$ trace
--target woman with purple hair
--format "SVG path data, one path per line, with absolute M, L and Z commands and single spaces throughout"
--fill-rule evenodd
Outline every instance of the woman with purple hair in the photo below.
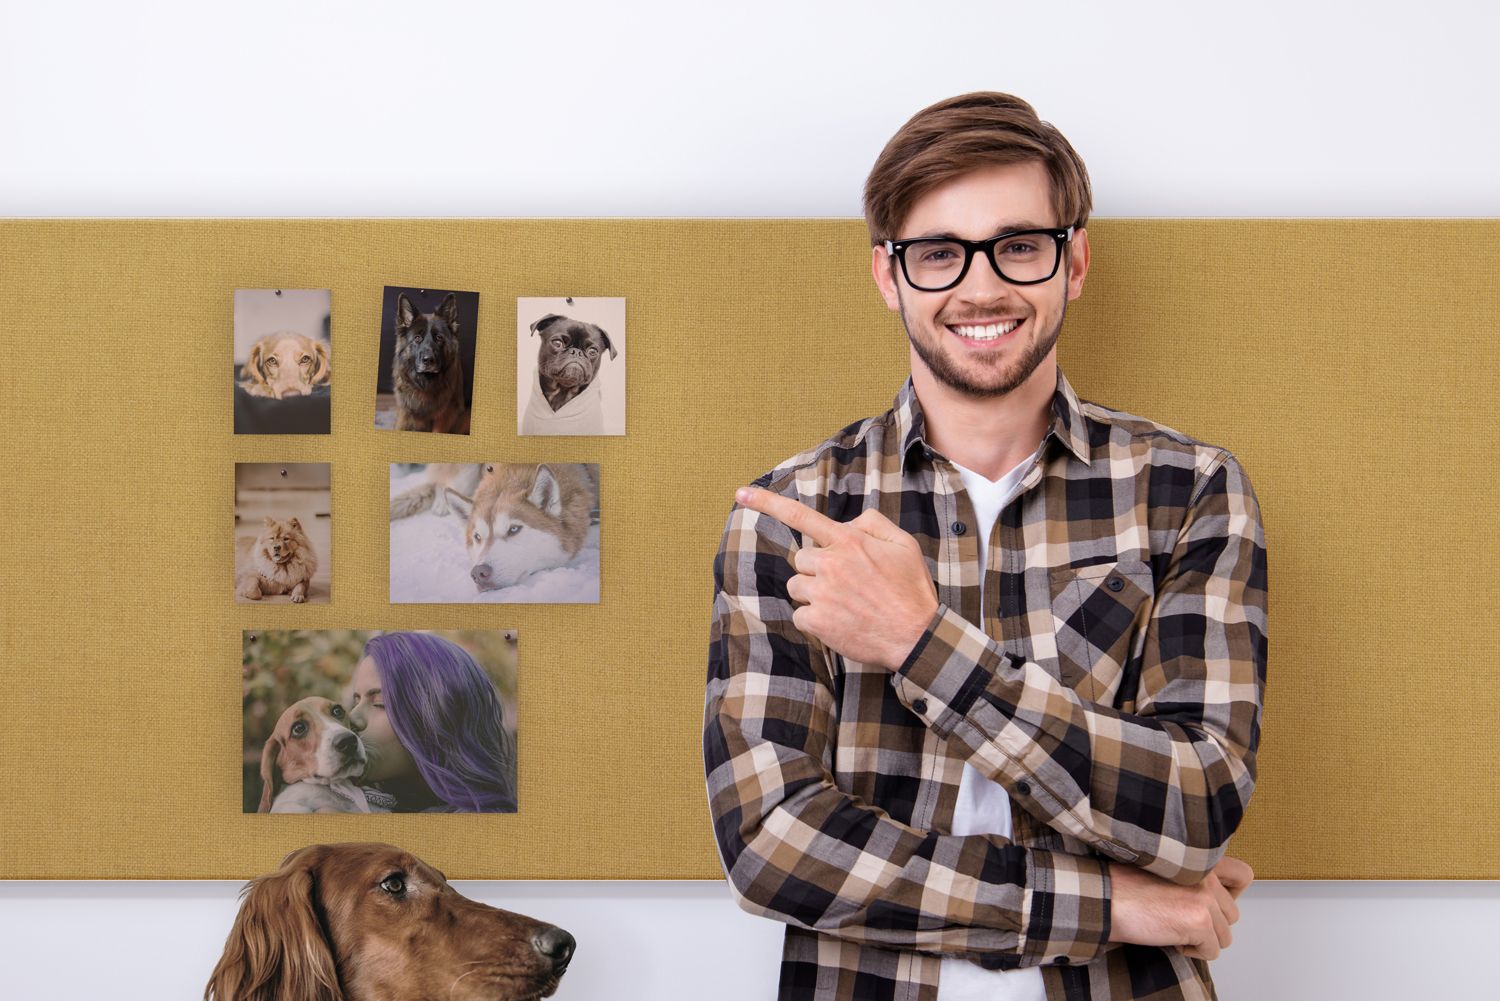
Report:
M 404 812 L 511 812 L 516 810 L 514 745 L 503 723 L 503 709 L 493 682 L 468 652 L 447 639 L 428 633 L 395 632 L 368 639 L 352 678 L 353 693 L 350 720 L 364 741 L 370 759 L 362 780 L 373 807 Z

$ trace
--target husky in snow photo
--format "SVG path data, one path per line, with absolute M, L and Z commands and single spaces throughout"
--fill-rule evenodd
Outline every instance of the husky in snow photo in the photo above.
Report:
M 572 463 L 505 463 L 431 464 L 419 467 L 391 466 L 391 602 L 540 602 L 595 603 L 599 600 L 599 498 L 597 465 Z

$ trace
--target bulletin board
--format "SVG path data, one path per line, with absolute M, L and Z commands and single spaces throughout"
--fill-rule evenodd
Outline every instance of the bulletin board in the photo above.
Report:
M 316 841 L 387 839 L 439 860 L 451 878 L 720 878 L 704 793 L 700 736 L 714 556 L 735 488 L 852 421 L 886 410 L 909 369 L 906 339 L 869 280 L 869 245 L 860 220 L 53 220 L 0 222 L 0 283 L 7 309 L 0 500 L 0 627 L 6 695 L 0 702 L 0 755 L 8 782 L 0 817 L 0 878 L 243 878 L 272 869 L 288 850 Z M 1493 515 L 1500 433 L 1492 397 L 1500 381 L 1500 223 L 1489 221 L 1095 220 L 1086 293 L 1069 307 L 1058 358 L 1079 395 L 1232 449 L 1250 474 L 1261 504 L 1269 551 L 1270 662 L 1258 788 L 1233 848 L 1264 878 L 1500 878 L 1499 686 L 1493 685 L 1499 536 Z M 517 814 L 275 817 L 240 812 L 241 631 L 255 628 L 512 629 L 520 631 L 518 810 Z M 600 468 L 601 601 L 597 605 L 391 605 L 387 592 L 387 475 L 393 461 L 596 462 Z M 514 432 L 517 296 L 626 296 L 631 339 L 625 436 L 519 439 Z M 331 288 L 337 373 L 330 436 L 234 436 L 229 401 L 231 301 L 234 288 Z M 382 286 L 404 284 L 480 292 L 473 431 L 469 437 L 377 431 L 371 426 Z M 330 462 L 336 580 L 331 603 L 258 607 L 233 601 L 230 530 L 235 462 Z

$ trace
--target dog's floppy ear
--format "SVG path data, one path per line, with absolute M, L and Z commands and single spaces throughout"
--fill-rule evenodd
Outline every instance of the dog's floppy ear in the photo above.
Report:
M 597 325 L 592 325 L 604 341 L 605 345 L 609 352 L 611 359 L 617 358 L 617 352 L 611 341 L 607 332 Z
M 316 358 L 314 369 L 310 378 L 310 384 L 315 385 L 325 384 L 331 382 L 331 366 L 330 353 L 327 345 L 321 341 L 314 341 L 314 347 Z
M 410 328 L 415 317 L 415 310 L 410 300 L 404 292 L 398 296 L 395 313 L 396 327 L 400 329 Z
M 241 371 L 241 376 L 247 386 L 252 385 L 266 386 L 267 382 L 262 367 L 262 341 L 257 341 L 252 347 L 248 358 Z
M 437 312 L 448 324 L 455 331 L 459 328 L 458 311 L 455 294 L 450 291 L 438 308 Z
M 547 315 L 535 321 L 529 326 L 533 334 L 538 335 L 550 325 L 555 322 L 567 318 L 557 314 L 547 314 Z
M 450 486 L 444 489 L 450 508 L 456 512 L 460 517 L 468 519 L 473 507 L 474 500 Z
M 260 774 L 262 782 L 262 793 L 257 812 L 262 813 L 270 812 L 273 798 L 278 791 L 277 782 L 276 760 L 284 745 L 280 737 L 274 735 L 266 741 L 261 757 Z
M 545 463 L 537 466 L 535 477 L 527 498 L 532 504 L 556 517 L 561 517 L 562 508 L 560 487 L 551 469 Z
M 312 864 L 320 854 L 304 849 L 292 854 L 275 873 L 253 879 L 243 892 L 241 906 L 220 959 L 203 994 L 206 1001 L 344 1001 L 333 956 L 315 908 Z

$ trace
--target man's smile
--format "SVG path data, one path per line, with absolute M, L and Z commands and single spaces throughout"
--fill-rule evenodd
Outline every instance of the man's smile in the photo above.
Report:
M 980 323 L 971 322 L 954 324 L 945 324 L 946 329 L 963 340 L 978 343 L 988 343 L 997 341 L 1011 334 L 1024 322 L 1024 317 L 992 320 Z

